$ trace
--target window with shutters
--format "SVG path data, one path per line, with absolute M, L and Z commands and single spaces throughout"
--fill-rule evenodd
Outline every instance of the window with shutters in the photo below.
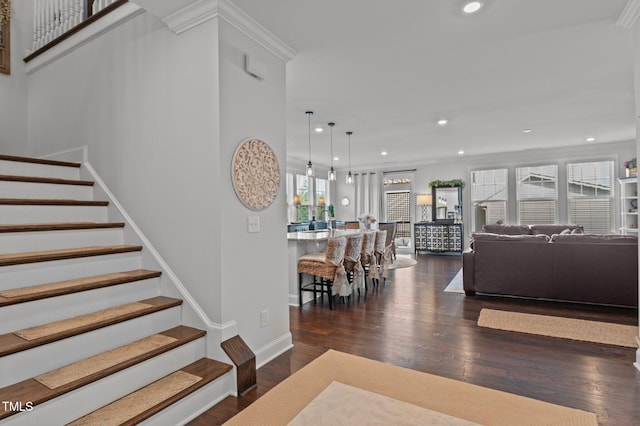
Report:
M 520 224 L 552 224 L 556 223 L 557 217 L 557 165 L 547 165 L 546 166 L 524 167 L 516 168 L 516 194 L 518 202 L 518 219 Z
M 484 224 L 502 224 L 507 223 L 507 169 L 494 169 L 492 170 L 483 170 L 471 172 L 471 199 L 473 208 L 472 213 L 472 232 L 481 232 Z
M 613 227 L 612 214 L 614 190 L 613 186 L 614 178 L 614 161 L 602 161 L 598 162 L 576 163 L 567 164 L 568 205 L 569 223 L 582 225 L 587 233 L 595 233 L 600 234 L 611 233 Z

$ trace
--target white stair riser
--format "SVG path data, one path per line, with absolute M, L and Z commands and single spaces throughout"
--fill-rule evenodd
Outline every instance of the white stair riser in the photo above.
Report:
M 80 389 L 66 394 L 35 407 L 32 412 L 24 412 L 8 417 L 6 425 L 16 426 L 61 425 L 68 423 L 165 376 L 191 363 L 204 356 L 204 343 L 202 338 L 171 351 L 90 384 Z
M 235 385 L 233 369 L 231 371 L 195 392 L 180 400 L 165 409 L 159 413 L 140 423 L 141 426 L 152 426 L 183 425 L 189 422 L 230 395 L 229 389 L 233 389 Z M 211 396 L 217 396 L 214 400 Z
M 59 184 L 5 181 L 0 180 L 0 198 L 59 199 L 93 200 L 93 186 Z
M 124 244 L 124 233 L 122 228 L 102 228 L 98 229 L 75 230 L 55 231 L 33 232 L 18 232 L 0 233 L 0 254 L 47 250 L 89 246 L 106 245 L 120 245 Z
M 140 252 L 126 253 L 65 260 L 18 265 L 0 267 L 0 289 L 4 290 L 48 283 L 96 275 L 137 269 L 141 268 L 141 261 Z
M 79 179 L 80 169 L 75 167 L 56 166 L 41 164 L 22 162 L 0 160 L 0 174 L 6 175 L 31 176 L 68 179 Z
M 0 309 L 0 335 L 23 329 L 85 314 L 100 310 L 149 298 L 159 296 L 159 277 L 155 279 L 140 281 L 71 294 L 63 296 L 38 300 L 31 302 L 5 306 Z
M 15 383 L 92 356 L 172 328 L 180 324 L 180 306 L 147 315 L 92 331 L 0 358 L 0 387 Z
M 52 223 L 67 222 L 103 222 L 107 221 L 107 206 L 70 206 L 48 205 L 44 206 L 38 205 L 0 205 L 0 218 L 2 224 Z

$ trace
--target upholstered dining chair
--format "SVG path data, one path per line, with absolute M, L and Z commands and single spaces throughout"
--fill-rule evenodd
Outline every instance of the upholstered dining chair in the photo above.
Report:
M 346 221 L 345 224 L 345 229 L 360 229 L 360 222 L 358 221 Z
M 339 237 L 330 237 L 327 242 L 327 246 L 325 252 L 307 254 L 300 257 L 298 261 L 298 265 L 297 269 L 299 277 L 299 298 L 300 308 L 303 304 L 303 291 L 313 292 L 314 303 L 316 303 L 317 294 L 319 291 L 321 299 L 326 292 L 328 297 L 330 309 L 333 309 L 334 286 L 340 288 L 346 280 L 346 275 L 343 264 L 347 241 L 343 235 Z M 313 281 L 303 285 L 303 274 L 313 275 Z
M 364 271 L 360 262 L 362 248 L 363 236 L 365 234 L 359 233 L 347 235 L 347 245 L 344 258 L 344 266 L 350 286 L 349 287 L 349 294 L 343 294 L 343 290 L 339 292 L 340 296 L 350 296 L 354 288 L 359 290 L 364 288 Z
M 361 253 L 360 260 L 361 265 L 363 268 L 365 273 L 364 276 L 364 288 L 366 292 L 367 288 L 367 277 L 369 269 L 376 264 L 375 257 L 375 243 L 376 231 L 367 231 L 362 234 L 363 236 Z M 358 291 L 360 294 L 360 287 L 358 287 Z
M 379 280 L 382 276 L 386 282 L 386 262 L 384 254 L 385 254 L 387 231 L 385 230 L 376 230 L 375 245 L 375 264 L 373 270 L 370 265 L 370 273 L 374 287 L 378 287 Z
M 386 240 L 385 244 L 386 250 L 385 256 L 387 256 L 389 261 L 393 262 L 396 256 L 395 238 L 397 230 L 397 222 L 382 222 L 378 224 L 378 229 L 387 231 Z

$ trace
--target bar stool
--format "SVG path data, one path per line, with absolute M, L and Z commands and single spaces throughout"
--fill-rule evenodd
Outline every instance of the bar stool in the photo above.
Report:
M 375 262 L 374 267 L 372 271 L 370 266 L 370 273 L 375 287 L 377 287 L 379 282 L 379 278 L 382 277 L 386 280 L 386 267 L 385 253 L 387 230 L 376 230 L 375 245 Z
M 364 271 L 360 262 L 363 238 L 363 233 L 358 233 L 356 234 L 351 234 L 347 236 L 347 245 L 344 260 L 344 266 L 350 286 L 349 293 L 345 296 L 350 296 L 354 288 L 359 290 L 364 287 Z M 340 292 L 341 297 L 346 295 L 340 291 Z
M 346 238 L 343 236 L 339 237 L 330 237 L 327 242 L 327 247 L 325 252 L 307 254 L 299 257 L 297 270 L 299 275 L 299 298 L 300 308 L 303 304 L 302 292 L 305 291 L 313 292 L 314 303 L 316 303 L 317 292 L 320 292 L 321 299 L 324 293 L 328 295 L 330 309 L 333 309 L 333 291 L 334 281 L 338 289 L 346 279 L 346 275 L 343 264 L 346 247 Z M 305 284 L 303 284 L 303 274 L 308 274 L 313 276 L 313 282 Z M 320 277 L 320 282 L 316 281 Z
M 364 286 L 366 292 L 367 286 L 366 282 L 368 273 L 371 268 L 371 265 L 375 265 L 375 241 L 376 231 L 367 231 L 362 234 L 363 236 L 361 253 L 360 260 L 361 265 L 364 270 Z M 358 292 L 360 292 L 360 288 L 358 286 Z

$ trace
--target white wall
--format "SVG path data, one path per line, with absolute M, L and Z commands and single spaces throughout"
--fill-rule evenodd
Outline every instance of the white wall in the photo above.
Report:
M 40 155 L 88 145 L 89 160 L 124 207 L 215 324 L 222 328 L 236 329 L 253 350 L 258 350 L 277 340 L 290 344 L 286 271 L 286 237 L 283 230 L 286 220 L 283 190 L 273 205 L 260 214 L 262 233 L 248 235 L 246 222 L 250 212 L 239 203 L 232 189 L 230 163 L 235 148 L 245 137 L 258 136 L 268 142 L 281 160 L 283 171 L 285 162 L 284 63 L 243 35 L 213 19 L 178 35 L 169 30 L 162 21 L 147 13 L 143 13 L 103 36 L 90 42 L 59 60 L 31 74 L 28 79 L 28 117 L 32 133 L 28 136 L 33 147 L 28 154 Z M 268 80 L 258 82 L 243 72 L 244 52 L 255 54 L 268 66 Z M 262 308 L 270 311 L 271 325 L 260 329 L 259 312 Z
M 286 169 L 285 134 L 285 63 L 268 52 L 225 21 L 222 25 L 220 35 L 220 92 L 221 144 L 220 190 L 215 196 L 221 205 L 221 253 L 222 271 L 220 283 L 222 290 L 222 322 L 238 320 L 238 332 L 254 350 L 264 348 L 265 354 L 269 352 L 269 345 L 275 345 L 278 339 L 288 339 L 289 324 L 286 222 L 285 174 Z M 279 160 L 281 177 L 280 190 L 273 204 L 260 211 L 252 211 L 242 205 L 236 196 L 231 183 L 231 160 L 238 145 L 244 140 L 251 137 L 257 137 L 265 141 L 273 150 Z M 249 54 L 253 60 L 265 65 L 267 69 L 265 80 L 259 81 L 244 71 L 245 54 Z M 260 233 L 247 233 L 247 221 L 249 216 L 257 216 L 260 221 Z M 260 328 L 260 312 L 267 309 L 270 325 Z
M 0 154 L 20 155 L 28 153 L 27 136 L 27 92 L 25 66 L 23 60 L 25 46 L 30 42 L 30 32 L 25 29 L 31 29 L 30 1 L 12 1 L 11 32 L 11 75 L 0 74 Z

